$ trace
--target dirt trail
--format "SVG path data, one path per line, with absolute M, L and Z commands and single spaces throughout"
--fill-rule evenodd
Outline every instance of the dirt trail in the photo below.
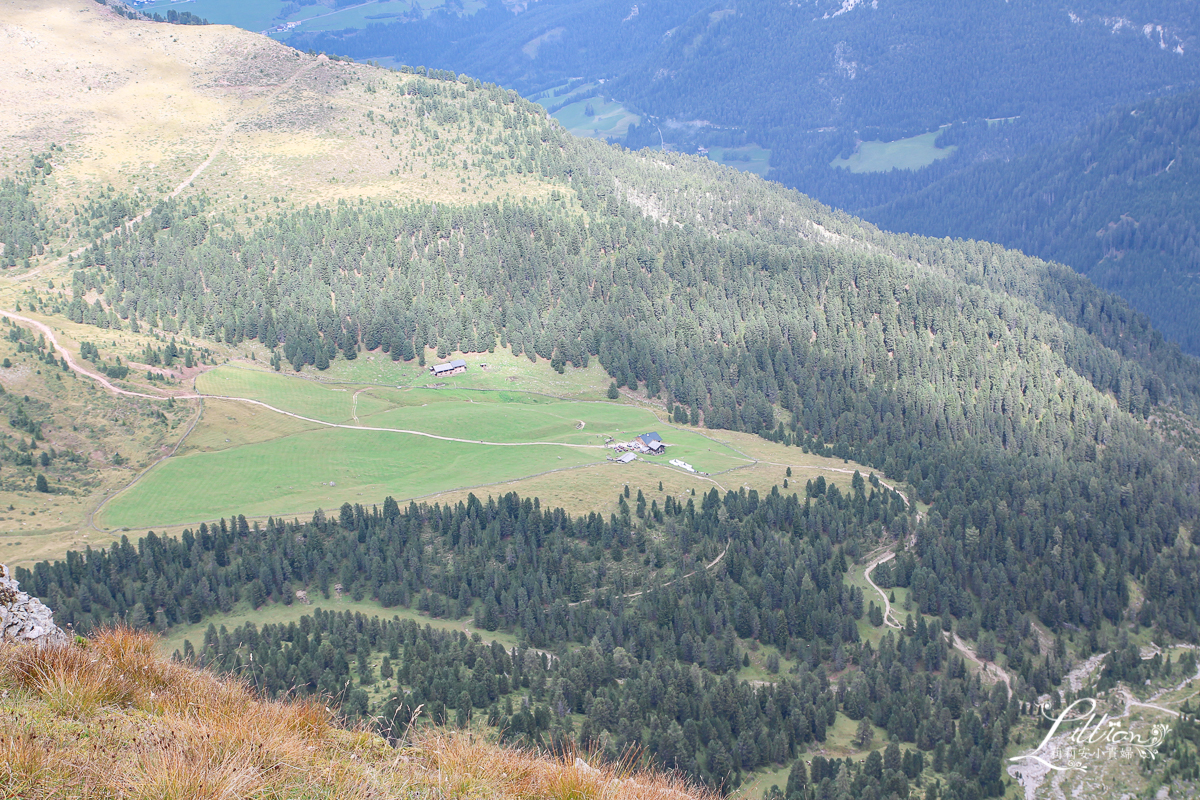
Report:
M 205 394 L 184 394 L 173 396 L 177 399 L 219 399 L 255 405 L 288 417 L 326 427 L 375 432 L 396 433 L 423 437 L 437 440 L 502 447 L 562 446 L 579 449 L 602 450 L 608 449 L 603 445 L 592 445 L 549 441 L 531 442 L 496 442 L 443 436 L 416 430 L 335 423 L 308 417 L 281 409 L 260 401 L 240 397 Z M 168 399 L 163 397 L 154 399 Z M 137 395 L 145 397 L 149 395 Z
M 969 660 L 978 666 L 984 675 L 997 677 L 997 679 L 1005 683 L 1011 696 L 1011 679 L 1008 673 L 995 664 L 983 661 L 962 641 L 958 634 L 954 632 L 953 637 L 954 648 L 958 650 Z
M 41 322 L 0 308 L 0 315 L 26 324 L 44 334 L 51 345 L 67 363 L 70 369 L 95 381 L 114 394 L 158 400 L 169 400 L 169 395 L 154 395 L 131 391 L 115 386 L 107 378 L 80 365 L 66 349 L 60 344 L 49 326 Z M 188 396 L 176 396 L 185 398 Z
M 1004 683 L 1011 695 L 1012 688 L 1010 675 L 998 665 L 981 660 L 955 632 L 952 639 L 951 644 L 967 659 L 978 666 L 985 676 L 994 677 Z M 883 598 L 884 608 L 883 622 L 889 627 L 899 629 L 903 627 L 892 616 L 891 604 L 885 592 L 873 581 L 871 574 L 876 567 L 894 558 L 896 553 L 889 551 L 877 556 L 869 562 L 864 571 L 864 577 L 870 585 Z
M 714 567 L 724 558 L 728 551 L 729 545 L 728 541 L 723 551 L 712 561 L 703 567 L 704 572 L 710 570 Z M 694 570 L 686 574 L 673 579 L 663 584 L 658 588 L 664 588 L 678 582 L 693 576 L 700 570 Z M 638 590 L 638 591 L 624 594 L 620 596 L 626 599 L 641 596 L 647 590 Z M 572 607 L 580 605 L 589 601 L 585 601 L 570 602 L 567 606 Z
M 864 571 L 864 577 L 871 586 L 882 598 L 884 605 L 884 612 L 883 616 L 884 622 L 887 626 L 898 629 L 903 627 L 892 619 L 891 610 L 891 605 L 886 593 L 875 583 L 871 577 L 872 571 L 880 564 L 887 562 L 895 557 L 895 552 L 889 551 L 874 558 L 867 566 Z
M 861 474 L 861 470 L 833 467 L 819 466 L 808 464 L 788 464 L 777 462 L 762 460 L 756 460 L 756 463 L 766 464 L 775 466 L 801 468 L 804 469 L 816 469 L 841 473 L 853 475 L 856 471 Z M 877 476 L 880 484 L 886 489 L 896 493 L 900 497 L 907 507 L 911 505 L 909 500 L 905 494 L 890 484 Z
M 294 85 L 303 75 L 315 67 L 319 61 L 312 59 L 303 65 L 286 80 L 264 97 L 252 108 L 230 120 L 224 127 L 221 134 L 208 157 L 182 182 L 168 195 L 172 198 L 177 196 L 201 175 L 223 149 L 239 123 L 261 111 L 264 107 L 274 101 L 285 91 Z
M 207 158 L 197 166 L 195 170 L 166 196 L 173 199 L 191 185 L 211 164 L 224 148 L 240 122 L 256 114 L 286 90 L 295 84 L 301 76 L 317 65 L 317 60 L 309 60 L 286 80 L 265 96 L 251 108 L 230 119 L 224 126 Z M 11 277 L 12 282 L 20 282 L 38 275 L 45 266 L 56 267 L 66 263 L 70 257 L 78 257 L 91 245 L 90 241 L 47 265 L 41 265 L 23 274 Z M 151 213 L 152 207 L 146 209 L 136 216 L 123 222 L 115 228 L 103 234 L 100 238 L 103 241 L 141 221 Z
M 47 339 L 72 370 L 95 381 L 114 394 L 161 401 L 173 399 L 182 400 L 219 399 L 255 405 L 285 416 L 326 427 L 367 431 L 399 433 L 447 441 L 503 447 L 523 447 L 556 445 L 580 449 L 605 450 L 605 445 L 596 445 L 556 442 L 495 442 L 449 437 L 414 430 L 335 423 L 308 417 L 281 409 L 261 401 L 241 397 L 199 393 L 151 394 L 127 390 L 115 385 L 106 377 L 81 366 L 58 341 L 53 332 L 45 323 L 6 310 L 0 309 L 0 315 L 25 323 L 45 334 Z

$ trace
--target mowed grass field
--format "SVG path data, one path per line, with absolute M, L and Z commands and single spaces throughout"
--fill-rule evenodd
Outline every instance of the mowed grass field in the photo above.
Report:
M 593 93 L 596 88 L 589 84 L 573 93 L 571 102 L 552 114 L 570 133 L 577 136 L 606 139 L 623 137 L 628 131 L 629 125 L 639 123 L 640 117 L 624 108 L 623 104 Z M 547 104 L 555 102 L 552 97 L 538 101 Z M 592 106 L 593 115 L 586 114 L 588 105 Z
M 754 173 L 765 177 L 770 167 L 770 157 L 771 151 L 755 145 L 728 148 L 718 147 L 709 148 L 707 156 L 710 160 L 744 171 Z
M 106 527 L 146 527 L 191 523 L 226 515 L 310 514 L 316 507 L 335 509 L 345 502 L 379 503 L 387 495 L 406 500 L 458 487 L 479 486 L 556 469 L 604 461 L 604 450 L 589 451 L 552 445 L 501 447 L 438 441 L 404 434 L 329 428 L 271 441 L 208 453 L 195 453 L 166 460 L 104 506 L 97 518 Z
M 548 473 L 593 465 L 606 470 L 629 470 L 607 460 L 616 453 L 602 446 L 609 437 L 622 442 L 654 429 L 669 443 L 666 456 L 643 457 L 646 464 L 674 472 L 670 459 L 683 459 L 700 471 L 717 474 L 752 463 L 736 449 L 690 429 L 665 426 L 650 409 L 622 402 L 581 401 L 520 392 L 362 386 L 332 386 L 296 377 L 223 366 L 199 377 L 196 384 L 200 392 L 260 401 L 275 408 L 340 427 L 299 420 L 253 404 L 226 399 L 207 400 L 204 414 L 178 456 L 164 460 L 102 507 L 96 520 L 107 528 L 167 527 L 198 522 L 223 515 L 307 515 L 318 507 L 333 509 L 345 502 L 379 503 L 388 494 L 402 500 L 492 486 Z M 546 476 L 549 480 L 570 482 L 566 473 Z
M 727 445 L 718 444 L 695 430 L 664 425 L 650 409 L 622 402 L 574 400 L 521 391 L 457 388 L 455 379 L 466 375 L 443 379 L 448 388 L 398 388 L 356 385 L 332 386 L 272 373 L 223 366 L 200 377 L 195 384 L 202 393 L 258 400 L 285 411 L 335 424 L 354 424 L 361 427 L 412 431 L 466 440 L 472 443 L 553 443 L 601 448 L 608 439 L 623 441 L 656 429 L 670 445 L 663 462 L 678 458 L 689 462 L 698 470 L 712 473 L 747 464 L 749 460 Z M 256 412 L 268 410 L 245 405 L 246 410 Z
M 939 148 L 934 145 L 941 131 L 935 131 L 891 142 L 870 141 L 861 143 L 858 150 L 847 159 L 837 158 L 831 162 L 831 166 L 847 168 L 852 173 L 886 172 L 895 169 L 916 170 L 927 166 L 940 159 L 948 157 L 956 150 L 955 146 Z

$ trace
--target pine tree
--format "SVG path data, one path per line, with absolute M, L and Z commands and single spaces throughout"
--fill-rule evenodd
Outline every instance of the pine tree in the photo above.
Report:
M 874 731 L 873 726 L 868 716 L 864 716 L 859 722 L 852 742 L 860 749 L 865 749 L 870 745 L 874 737 Z
M 798 800 L 803 797 L 803 794 L 808 784 L 808 771 L 804 761 L 798 758 L 789 773 L 785 793 L 788 800 Z

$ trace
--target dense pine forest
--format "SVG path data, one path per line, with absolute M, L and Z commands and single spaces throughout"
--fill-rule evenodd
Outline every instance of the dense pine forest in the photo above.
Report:
M 746 770 L 788 762 L 807 744 L 823 741 L 838 709 L 855 721 L 867 720 L 917 751 L 889 750 L 879 771 L 869 762 L 846 766 L 847 776 L 885 796 L 906 786 L 928 764 L 945 778 L 949 797 L 997 795 L 1007 728 L 1021 708 L 1002 685 L 985 688 L 947 647 L 950 613 L 932 623 L 910 612 L 905 629 L 884 636 L 877 650 L 861 640 L 858 621 L 869 617 L 862 591 L 844 581 L 851 560 L 866 546 L 906 534 L 914 522 L 899 496 L 858 475 L 847 494 L 818 481 L 802 493 L 712 493 L 681 502 L 671 496 L 622 500 L 619 515 L 575 517 L 513 495 L 449 506 L 343 506 L 336 520 L 319 513 L 308 523 L 269 521 L 264 528 L 239 518 L 171 539 L 156 536 L 17 572 L 26 585 L 59 604 L 59 615 L 82 631 L 120 618 L 159 628 L 196 621 L 241 599 L 257 606 L 272 599 L 291 603 L 295 586 L 327 594 L 336 580 L 351 594 L 455 619 L 473 607 L 480 628 L 518 632 L 522 643 L 516 651 L 408 622 L 320 612 L 291 624 L 209 631 L 182 654 L 226 670 L 246 672 L 270 695 L 302 690 L 335 696 L 351 716 L 373 715 L 386 732 L 397 736 L 419 706 L 434 721 L 463 725 L 475 714 L 512 737 L 546 745 L 564 737 L 616 754 L 641 744 L 660 762 L 716 785 L 736 786 Z M 735 678 L 748 648 L 771 647 L 767 668 L 778 676 L 759 686 Z M 930 594 L 926 573 L 907 555 L 880 579 Z M 1024 671 L 1035 681 L 1021 693 L 1032 698 L 1045 675 L 1054 675 L 1053 656 L 1030 657 Z M 1031 653 L 1036 641 L 1026 618 L 1007 635 L 1009 651 Z M 713 570 L 666 582 L 663 575 L 686 575 L 723 548 L 727 554 Z M 849 669 L 855 677 L 831 686 L 827 673 Z M 381 704 L 367 693 L 381 682 L 391 688 Z M 377 670 L 371 655 L 388 657 Z M 859 724 L 868 741 L 875 730 Z
M 1200 321 L 1195 312 L 1198 290 L 1194 276 L 1200 267 L 1200 252 L 1197 248 L 1197 172 L 1200 154 L 1200 94 L 1190 93 L 1114 110 L 1065 144 L 1044 148 L 1009 162 L 988 162 L 958 172 L 913 195 L 860 213 L 882 226 L 937 236 L 946 235 L 994 241 L 1076 267 L 1101 287 L 1121 295 L 1150 316 L 1157 327 L 1193 354 L 1200 349 Z
M 751 143 L 770 150 L 770 178 L 894 230 L 996 241 L 1074 267 L 1152 316 L 1161 331 L 1197 353 L 1191 261 L 1195 225 L 1190 173 L 1194 108 L 1196 20 L 1189 4 L 1180 2 L 1102 3 L 1083 7 L 1041 2 L 984 3 L 961 8 L 926 2 L 781 4 L 761 1 L 699 10 L 683 2 L 630 5 L 612 0 L 562 3 L 544 0 L 516 15 L 497 2 L 469 15 L 450 10 L 372 23 L 362 29 L 292 34 L 292 45 L 367 59 L 383 57 L 455 68 L 544 98 L 553 111 L 557 92 L 603 78 L 599 91 L 644 115 L 621 140 L 631 148 L 737 147 Z M 945 127 L 938 144 L 958 148 L 950 157 L 923 168 L 855 175 L 830 163 L 867 141 L 892 141 Z M 1171 95 L 1130 114 L 1128 105 L 1164 94 Z M 1174 158 L 1171 175 L 1156 180 Z

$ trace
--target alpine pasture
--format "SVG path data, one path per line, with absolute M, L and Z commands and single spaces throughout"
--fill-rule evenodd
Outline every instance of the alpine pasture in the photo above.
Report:
M 664 456 L 642 456 L 648 462 L 674 472 L 670 459 L 684 460 L 700 472 L 716 473 L 751 464 L 753 459 L 692 429 L 667 426 L 650 409 L 623 402 L 579 401 L 517 391 L 323 384 L 303 378 L 227 366 L 203 374 L 195 383 L 200 394 L 209 396 L 203 415 L 179 454 L 161 462 L 100 508 L 96 522 L 108 528 L 182 525 L 212 518 L 214 508 L 247 515 L 295 514 L 315 505 L 333 509 L 345 502 L 376 503 L 389 494 L 402 501 L 454 490 L 475 489 L 552 472 L 587 467 L 616 471 L 628 469 L 607 460 L 616 453 L 605 446 L 609 440 L 624 441 L 657 429 L 670 444 Z

